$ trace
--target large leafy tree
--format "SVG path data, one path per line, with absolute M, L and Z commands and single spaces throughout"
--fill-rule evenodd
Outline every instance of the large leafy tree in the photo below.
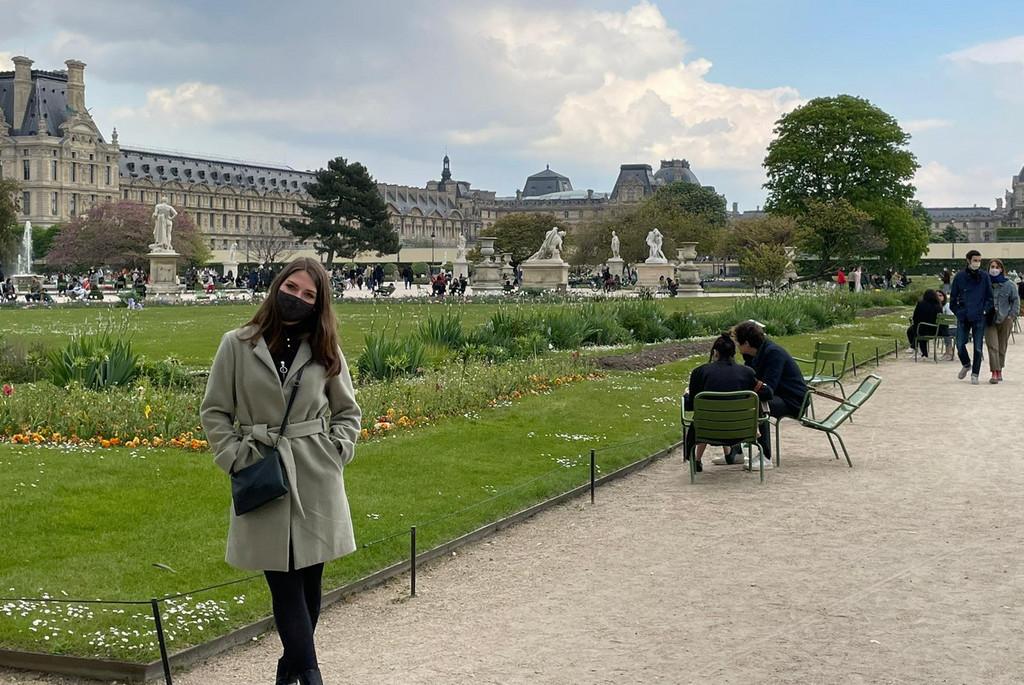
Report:
M 547 231 L 557 224 L 555 217 L 549 213 L 512 213 L 499 218 L 494 224 L 492 230 L 495 237 L 496 253 L 512 253 L 511 263 L 515 266 L 527 259 L 539 249 Z M 567 250 L 564 241 L 561 255 L 565 258 Z
M 48 267 L 77 270 L 103 266 L 147 269 L 149 265 L 149 245 L 154 241 L 152 207 L 135 202 L 122 201 L 115 203 L 105 203 L 92 207 L 84 214 L 62 225 L 46 257 Z M 173 223 L 172 244 L 185 261 L 195 266 L 205 263 L 211 256 L 202 235 L 186 210 L 176 207 L 178 213 Z
M 771 212 L 794 217 L 814 235 L 806 235 L 803 247 L 820 258 L 820 275 L 831 273 L 837 265 L 871 254 L 893 263 L 908 266 L 916 262 L 927 247 L 927 226 L 911 204 L 915 189 L 910 182 L 919 165 L 907 147 L 910 137 L 889 114 L 862 98 L 846 95 L 816 99 L 782 117 L 775 126 L 776 137 L 769 146 L 764 163 L 768 179 L 766 208 Z M 867 222 L 855 212 L 867 213 Z M 863 236 L 853 235 L 863 229 Z
M 20 235 L 18 224 L 20 193 L 20 187 L 17 182 L 12 179 L 0 179 L 0 259 L 4 264 L 13 260 L 16 253 L 17 240 Z
M 281 225 L 303 241 L 312 241 L 316 251 L 324 257 L 327 265 L 332 266 L 335 256 L 350 259 L 362 252 L 373 251 L 379 254 L 398 252 L 399 237 L 390 224 L 385 204 L 378 191 L 374 179 L 362 164 L 338 157 L 329 161 L 327 167 L 316 172 L 315 181 L 306 188 L 312 202 L 299 204 L 304 218 L 283 220 Z
M 649 208 L 665 214 L 676 213 L 684 215 L 701 217 L 708 225 L 721 227 L 725 225 L 727 218 L 725 198 L 710 188 L 683 181 L 677 181 L 661 187 L 644 202 Z

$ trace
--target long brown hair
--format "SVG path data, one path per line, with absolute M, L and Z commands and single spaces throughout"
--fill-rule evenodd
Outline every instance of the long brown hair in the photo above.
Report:
M 285 326 L 277 303 L 276 294 L 289 276 L 298 271 L 306 271 L 316 286 L 317 293 L 312 316 L 317 319 L 308 340 L 312 354 L 312 359 L 327 368 L 327 377 L 338 375 L 341 370 L 341 358 L 338 352 L 337 322 L 331 303 L 331 285 L 329 275 L 318 260 L 303 257 L 292 260 L 274 279 L 267 292 L 266 298 L 251 320 L 246 325 L 255 327 L 254 331 L 246 340 L 253 345 L 266 334 L 270 349 L 279 349 L 283 343 Z

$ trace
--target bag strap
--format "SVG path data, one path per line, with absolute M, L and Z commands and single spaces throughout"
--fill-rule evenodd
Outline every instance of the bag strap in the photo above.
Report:
M 306 367 L 305 363 L 297 373 L 294 385 L 288 401 L 285 413 L 279 431 L 277 440 L 275 440 L 274 447 L 276 448 L 281 438 L 284 434 L 288 425 L 288 418 L 298 391 L 302 375 Z

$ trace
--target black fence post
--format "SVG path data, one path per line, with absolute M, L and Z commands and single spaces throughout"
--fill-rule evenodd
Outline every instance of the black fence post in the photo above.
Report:
M 879 353 L 879 349 L 877 345 L 875 347 L 875 359 L 876 367 L 880 366 Z
M 172 685 L 172 678 L 168 655 L 159 606 L 159 601 L 154 598 L 151 601 L 151 606 L 155 622 L 155 625 L 160 652 L 165 681 L 166 685 Z
M 852 368 L 853 374 L 856 379 L 857 375 L 857 364 L 855 355 L 852 351 L 851 353 L 851 357 L 853 364 Z
M 595 504 L 595 490 L 596 468 L 595 450 L 591 448 L 590 453 L 590 494 L 591 504 Z
M 410 597 L 416 597 L 416 573 L 417 569 L 416 565 L 417 549 L 417 545 L 416 538 L 417 530 L 416 526 L 412 526 L 410 530 Z

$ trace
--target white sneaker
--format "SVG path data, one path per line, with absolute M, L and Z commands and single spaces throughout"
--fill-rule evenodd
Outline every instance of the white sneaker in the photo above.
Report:
M 760 464 L 759 457 L 755 456 L 750 460 L 744 460 L 744 469 L 752 471 L 760 471 Z M 767 470 L 773 468 L 771 460 L 766 458 L 764 461 L 764 469 Z
M 979 375 L 975 374 L 972 374 L 971 377 L 971 381 L 970 381 L 972 385 L 978 385 L 979 383 Z
M 970 371 L 971 367 L 969 366 L 962 366 L 961 370 L 958 373 L 958 379 L 964 379 Z
M 730 465 L 725 455 L 720 454 L 712 459 L 712 464 L 717 465 Z M 731 465 L 737 465 L 741 463 L 739 459 L 733 461 Z M 743 457 L 744 461 L 747 458 Z

